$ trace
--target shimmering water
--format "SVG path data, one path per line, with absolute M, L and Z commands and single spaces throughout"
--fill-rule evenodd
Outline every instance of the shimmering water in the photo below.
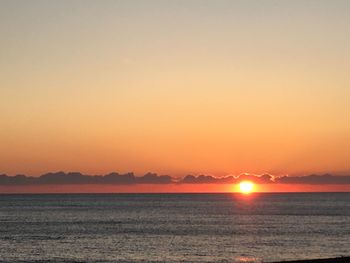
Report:
M 23 195 L 0 195 L 0 261 L 7 262 L 139 262 L 255 262 L 279 260 L 343 256 L 350 254 L 350 193 L 315 193 L 301 194 L 257 194 L 246 196 L 238 194 L 111 194 Z

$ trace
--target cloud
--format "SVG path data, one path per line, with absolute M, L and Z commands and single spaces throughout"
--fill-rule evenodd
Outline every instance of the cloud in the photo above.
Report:
M 207 175 L 200 175 L 196 177 L 196 176 L 191 175 L 187 175 L 181 180 L 177 183 L 197 184 L 203 184 L 218 183 L 222 183 L 230 181 L 230 179 L 233 179 L 233 177 L 227 178 L 229 177 L 219 178 Z
M 282 176 L 278 177 L 268 174 L 257 175 L 257 174 L 244 173 L 237 176 L 230 175 L 223 177 L 217 177 L 210 175 L 200 175 L 196 176 L 192 175 L 188 175 L 180 179 L 174 178 L 168 175 L 159 175 L 155 173 L 148 173 L 142 176 L 135 176 L 134 173 L 130 173 L 120 174 L 115 172 L 104 175 L 85 175 L 78 172 L 71 172 L 67 173 L 60 171 L 62 172 L 48 173 L 44 174 L 38 177 L 32 177 L 24 175 L 9 176 L 5 174 L 0 174 L 0 185 L 48 185 L 52 184 L 56 185 L 65 184 L 112 184 L 121 185 L 144 184 L 228 184 L 234 184 L 245 180 L 249 180 L 259 184 L 316 184 L 320 185 L 331 184 L 350 184 L 350 176 L 341 176 L 328 174 L 322 175 L 290 176 Z
M 55 173 L 48 173 L 43 175 L 36 179 L 35 180 L 37 183 L 42 184 L 72 184 L 89 183 L 93 183 L 95 178 L 90 176 L 86 176 L 78 172 L 65 173 L 63 172 L 59 172 Z
M 31 184 L 36 180 L 32 177 L 28 177 L 24 175 L 8 176 L 4 174 L 1 174 L 0 177 L 0 185 L 20 185 Z
M 267 184 L 274 183 L 274 176 L 273 176 L 269 174 L 265 174 L 259 175 L 247 173 L 242 173 L 244 174 L 240 174 L 237 178 L 236 176 L 237 181 L 241 181 L 246 180 L 252 181 L 258 184 Z
M 274 178 L 276 183 L 287 184 L 350 184 L 350 176 L 340 176 L 328 174 L 322 175 L 317 175 L 311 174 L 313 175 L 301 176 L 300 177 L 294 176 L 286 176 Z
M 72 172 L 68 173 L 62 172 L 57 172 L 51 173 L 44 174 L 38 177 L 31 177 L 23 175 L 9 176 L 4 174 L 0 175 L 0 185 L 32 185 L 55 184 L 166 184 L 173 183 L 173 178 L 169 176 L 165 175 L 158 175 L 154 173 L 148 173 L 142 176 L 137 177 L 132 173 L 120 174 L 116 173 L 112 173 L 105 175 L 85 175 L 78 172 Z
M 173 178 L 171 176 L 165 175 L 158 175 L 154 173 L 148 173 L 141 177 L 135 177 L 136 179 L 136 183 L 155 184 L 168 184 L 173 182 Z
M 179 181 L 179 183 L 198 184 L 208 184 L 212 183 L 217 184 L 231 184 L 238 183 L 241 181 L 247 180 L 252 181 L 256 183 L 262 184 L 273 183 L 273 176 L 268 174 L 259 175 L 246 173 L 244 173 L 237 176 L 233 176 L 231 175 L 223 177 L 217 177 L 205 175 L 200 175 L 196 177 L 197 176 L 189 175 L 185 176 L 182 180 Z
M 114 172 L 106 175 L 105 176 L 97 177 L 100 182 L 103 183 L 122 184 L 133 184 L 136 182 L 136 178 L 134 174 L 133 173 L 119 174 Z

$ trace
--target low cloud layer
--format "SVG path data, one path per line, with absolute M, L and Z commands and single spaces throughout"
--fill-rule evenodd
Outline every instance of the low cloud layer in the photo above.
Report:
M 85 175 L 78 172 L 72 172 L 68 173 L 62 172 L 44 174 L 38 177 L 32 177 L 23 175 L 9 176 L 4 174 L 0 175 L 0 185 L 30 185 L 71 184 L 113 184 L 122 185 L 145 184 L 233 184 L 238 183 L 243 180 L 250 180 L 259 184 L 312 184 L 316 185 L 333 184 L 350 184 L 350 176 L 340 176 L 327 174 L 323 175 L 291 176 L 282 176 L 278 177 L 268 174 L 259 175 L 246 173 L 236 176 L 230 175 L 223 177 L 218 177 L 207 175 L 202 175 L 196 176 L 192 175 L 188 175 L 182 178 L 176 178 L 166 175 L 158 175 L 154 173 L 148 173 L 142 176 L 136 176 L 132 173 L 120 174 L 116 173 L 112 173 L 104 175 Z
M 168 184 L 173 183 L 173 178 L 169 176 L 165 175 L 159 175 L 152 173 L 148 173 L 142 176 L 138 177 L 132 173 L 120 174 L 116 173 L 112 173 L 104 175 L 85 175 L 78 172 L 72 172 L 68 173 L 60 172 L 54 173 L 49 173 L 42 175 L 38 177 L 31 177 L 23 175 L 10 176 L 4 175 L 0 175 L 0 185 L 33 185 L 56 184 L 126 184 L 124 185 L 133 184 Z

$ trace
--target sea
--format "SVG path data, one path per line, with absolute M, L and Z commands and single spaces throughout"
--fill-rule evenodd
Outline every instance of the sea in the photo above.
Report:
M 350 193 L 256 193 L 247 195 L 235 193 L 223 194 L 26 194 L 0 195 L 0 262 L 128 262 L 132 263 L 165 262 L 268 262 L 286 260 L 350 256 Z

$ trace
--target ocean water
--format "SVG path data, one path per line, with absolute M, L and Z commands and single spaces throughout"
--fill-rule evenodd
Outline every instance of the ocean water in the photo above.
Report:
M 252 262 L 344 256 L 350 256 L 350 193 L 308 193 L 272 194 L 245 195 L 237 194 L 75 194 L 29 195 L 0 195 L 0 262 Z

